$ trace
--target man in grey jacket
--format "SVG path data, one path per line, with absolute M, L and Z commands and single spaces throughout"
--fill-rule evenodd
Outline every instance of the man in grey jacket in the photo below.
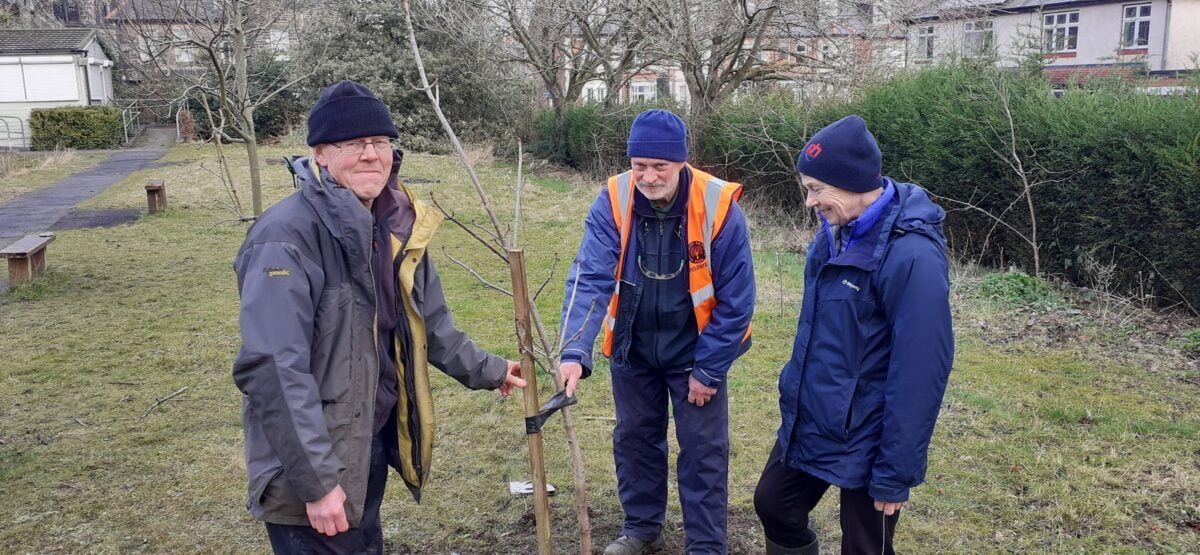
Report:
M 365 87 L 347 80 L 324 89 L 308 118 L 308 140 L 313 155 L 292 163 L 301 190 L 270 208 L 251 228 L 234 262 L 241 298 L 241 346 L 232 375 L 243 396 L 243 417 L 249 485 L 248 510 L 265 524 L 276 553 L 381 553 L 383 545 L 379 511 L 390 466 L 396 469 L 416 499 L 428 477 L 435 424 L 427 369 L 430 363 L 471 389 L 498 389 L 505 395 L 526 384 L 519 376 L 519 364 L 484 352 L 453 325 L 438 275 L 425 250 L 442 216 L 419 201 L 395 179 L 403 155 L 390 144 L 398 135 L 387 107 Z

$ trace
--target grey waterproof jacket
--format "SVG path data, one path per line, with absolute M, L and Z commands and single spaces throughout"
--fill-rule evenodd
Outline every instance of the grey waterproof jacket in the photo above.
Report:
M 293 162 L 300 190 L 267 210 L 251 228 L 234 262 L 241 298 L 240 324 L 243 344 L 233 367 L 233 380 L 243 395 L 243 416 L 249 484 L 248 509 L 257 519 L 279 524 L 308 525 L 305 503 L 317 500 L 340 484 L 347 497 L 346 507 L 349 524 L 356 527 L 362 518 L 373 434 L 374 406 L 380 371 L 376 341 L 376 292 L 372 266 L 373 216 L 350 190 L 336 185 L 326 173 L 315 179 L 308 157 Z M 483 351 L 453 325 L 437 272 L 424 250 L 442 218 L 395 181 L 400 159 L 397 152 L 390 181 L 382 195 L 397 195 L 397 204 L 410 206 L 415 216 L 407 242 L 393 234 L 388 244 L 397 273 L 397 315 L 407 323 L 396 335 L 398 393 L 396 430 L 398 438 L 388 457 L 416 498 L 428 476 L 435 424 L 427 367 L 431 363 L 471 389 L 494 389 L 504 382 L 507 361 Z

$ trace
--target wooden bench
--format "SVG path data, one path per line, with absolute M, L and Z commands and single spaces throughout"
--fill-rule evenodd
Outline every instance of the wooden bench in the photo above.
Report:
M 164 180 L 160 179 L 153 179 L 148 181 L 145 187 L 147 196 L 148 210 L 149 214 L 153 214 L 167 209 L 167 193 Z
M 42 273 L 46 269 L 45 249 L 56 237 L 51 233 L 43 233 L 38 235 L 29 235 L 0 250 L 0 258 L 8 258 L 9 277 L 10 283 L 14 285 L 27 282 Z

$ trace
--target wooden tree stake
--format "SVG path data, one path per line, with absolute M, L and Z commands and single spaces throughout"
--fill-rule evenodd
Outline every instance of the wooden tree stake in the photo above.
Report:
M 530 306 L 523 251 L 519 249 L 509 249 L 508 253 L 509 265 L 512 278 L 512 287 L 521 357 L 521 374 L 528 384 L 522 389 L 525 417 L 529 418 L 536 417 L 540 411 L 530 320 Z M 546 486 L 542 435 L 540 431 L 535 433 L 527 433 L 527 441 L 532 469 L 534 510 L 538 542 L 538 551 L 540 555 L 548 555 L 553 553 L 550 534 L 550 524 L 549 501 Z

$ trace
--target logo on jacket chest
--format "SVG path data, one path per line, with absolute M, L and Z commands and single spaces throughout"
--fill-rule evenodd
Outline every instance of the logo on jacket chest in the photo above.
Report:
M 861 291 L 860 286 L 846 279 L 841 280 L 841 284 L 852 289 L 857 292 Z
M 699 241 L 691 241 L 688 246 L 688 258 L 691 265 L 703 267 L 706 263 L 706 253 L 703 244 Z

